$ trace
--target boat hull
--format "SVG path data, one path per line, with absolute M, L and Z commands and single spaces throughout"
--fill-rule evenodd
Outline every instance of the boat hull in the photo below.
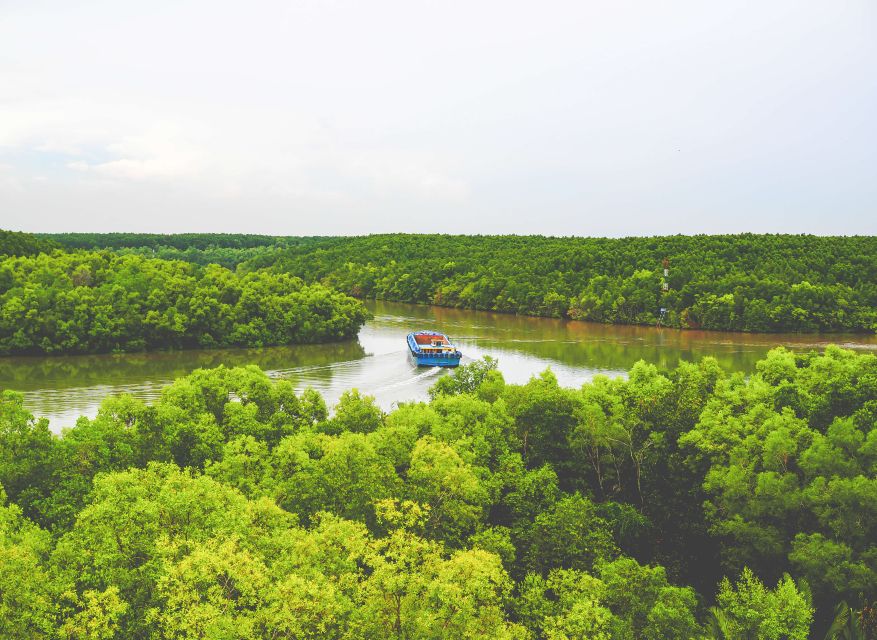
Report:
M 412 353 L 413 358 L 418 366 L 433 367 L 433 366 L 444 367 L 455 367 L 459 366 L 462 356 L 463 355 L 449 356 L 423 355 L 419 355 Z
M 436 332 L 418 332 L 409 334 L 407 340 L 410 352 L 417 366 L 432 367 L 458 367 L 462 358 L 462 353 L 451 345 L 447 337 Z M 438 347 L 445 346 L 442 350 L 433 345 L 425 344 L 433 338 L 440 338 L 442 342 Z

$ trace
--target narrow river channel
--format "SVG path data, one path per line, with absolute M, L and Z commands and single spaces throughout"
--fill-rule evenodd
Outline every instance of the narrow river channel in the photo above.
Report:
M 228 349 L 86 356 L 0 358 L 0 388 L 22 391 L 29 411 L 48 418 L 54 431 L 74 425 L 79 415 L 94 416 L 103 397 L 126 392 L 147 400 L 156 398 L 166 384 L 196 368 L 256 364 L 274 376 L 288 378 L 300 389 L 310 386 L 321 392 L 331 406 L 345 389 L 356 388 L 375 397 L 383 408 L 390 409 L 395 402 L 426 399 L 428 389 L 445 370 L 417 368 L 409 358 L 405 338 L 407 332 L 427 328 L 440 330 L 450 335 L 464 352 L 464 363 L 488 354 L 496 358 L 507 381 L 518 383 L 550 367 L 563 385 L 576 387 L 597 374 L 621 375 L 640 358 L 667 369 L 679 361 L 714 356 L 727 371 L 754 371 L 756 361 L 774 346 L 783 345 L 795 350 L 818 350 L 831 343 L 864 350 L 877 350 L 877 335 L 750 334 L 728 333 L 607 325 L 384 302 L 368 303 L 375 317 L 364 326 L 356 341 L 336 344 L 254 349 Z

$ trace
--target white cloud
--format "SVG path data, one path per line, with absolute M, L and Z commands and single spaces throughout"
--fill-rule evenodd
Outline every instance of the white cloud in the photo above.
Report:
M 511 2 L 439 3 L 284 2 L 263 0 L 252 5 L 158 0 L 140 7 L 104 0 L 81 3 L 37 2 L 8 11 L 0 28 L 0 161 L 11 166 L 0 184 L 0 209 L 18 216 L 4 223 L 43 231 L 57 228 L 250 230 L 281 233 L 389 230 L 430 230 L 616 234 L 737 230 L 877 232 L 873 213 L 877 192 L 869 171 L 877 161 L 877 87 L 861 79 L 877 76 L 877 9 L 871 0 L 852 0 L 843 6 L 742 0 L 719 4 L 677 0 L 668 5 L 632 0 L 609 4 L 551 0 L 539 6 Z
M 64 166 L 73 174 L 68 178 L 88 186 L 90 192 L 100 187 L 116 189 L 125 182 L 171 183 L 209 198 L 258 196 L 265 193 L 288 198 L 351 204 L 351 197 L 391 200 L 395 198 L 432 198 L 448 201 L 461 201 L 469 194 L 466 182 L 445 168 L 449 162 L 428 153 L 385 148 L 348 140 L 316 118 L 278 108 L 262 107 L 253 112 L 219 106 L 203 111 L 200 106 L 184 109 L 177 106 L 160 117 L 153 110 L 124 103 L 93 103 L 65 98 L 37 109 L 0 109 L 2 148 L 65 156 Z
M 15 169 L 13 165 L 6 163 L 0 163 L 0 193 L 6 192 L 7 193 L 18 193 L 22 191 L 23 186 L 21 180 L 15 173 Z

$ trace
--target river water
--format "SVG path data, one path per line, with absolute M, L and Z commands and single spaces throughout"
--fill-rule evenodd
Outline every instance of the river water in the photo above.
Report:
M 640 358 L 664 368 L 672 368 L 681 360 L 696 360 L 711 354 L 726 370 L 750 372 L 769 349 L 781 344 L 795 350 L 823 349 L 826 344 L 835 343 L 860 350 L 877 350 L 877 335 L 750 334 L 679 330 L 663 328 L 607 325 L 384 302 L 368 303 L 375 317 L 362 328 L 357 340 L 344 343 L 250 349 L 219 349 L 88 356 L 0 357 L 0 389 L 13 389 L 23 393 L 26 407 L 36 415 L 47 417 L 54 432 L 74 425 L 78 416 L 94 416 L 103 397 L 126 392 L 146 400 L 156 399 L 165 385 L 197 368 L 257 364 L 273 377 L 289 378 L 300 390 L 310 386 L 321 392 L 331 406 L 345 389 L 355 388 L 374 397 L 383 408 L 390 409 L 396 402 L 426 399 L 429 387 L 448 370 L 418 369 L 408 355 L 405 334 L 418 329 L 438 329 L 450 335 L 464 353 L 464 363 L 488 354 L 496 358 L 507 381 L 519 383 L 550 367 L 564 386 L 577 386 L 598 374 L 621 375 Z

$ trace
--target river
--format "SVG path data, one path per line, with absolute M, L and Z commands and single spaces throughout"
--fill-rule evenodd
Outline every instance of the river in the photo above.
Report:
M 87 356 L 11 357 L 0 358 L 0 388 L 22 391 L 26 407 L 36 415 L 47 417 L 54 432 L 73 425 L 79 416 L 94 416 L 102 399 L 108 395 L 126 393 L 148 400 L 156 399 L 165 385 L 196 368 L 256 364 L 273 376 L 288 378 L 300 389 L 310 386 L 322 393 L 331 406 L 345 389 L 355 388 L 374 396 L 384 409 L 390 409 L 396 402 L 426 399 L 428 389 L 445 370 L 417 368 L 409 358 L 405 338 L 408 332 L 424 328 L 437 329 L 449 334 L 464 352 L 464 363 L 488 354 L 496 358 L 507 381 L 520 384 L 549 366 L 564 386 L 578 386 L 598 374 L 621 375 L 640 358 L 664 368 L 674 367 L 679 360 L 696 360 L 711 354 L 726 370 L 750 372 L 769 349 L 781 344 L 795 350 L 821 349 L 831 342 L 857 349 L 877 351 L 877 335 L 752 334 L 692 331 L 663 328 L 608 325 L 374 301 L 368 305 L 375 317 L 362 328 L 357 340 L 344 343 L 250 349 L 219 349 Z

